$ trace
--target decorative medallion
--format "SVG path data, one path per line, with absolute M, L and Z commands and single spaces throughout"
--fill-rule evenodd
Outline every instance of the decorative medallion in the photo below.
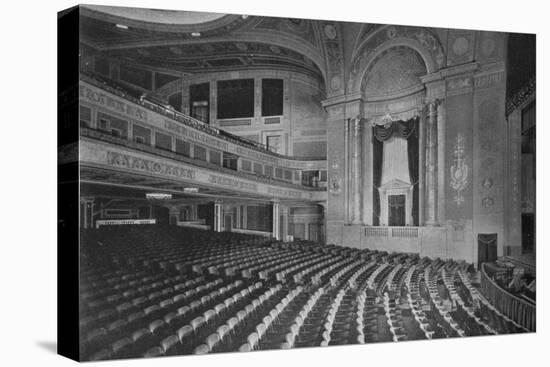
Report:
M 333 40 L 335 39 L 337 35 L 336 28 L 331 24 L 326 24 L 324 28 L 324 32 L 327 38 L 331 40 Z
M 489 189 L 493 186 L 493 182 L 492 178 L 489 177 L 482 180 L 481 185 L 484 189 Z
M 467 53 L 469 48 L 469 40 L 464 37 L 459 37 L 455 39 L 455 40 L 452 47 L 453 47 L 453 51 L 455 55 L 460 56 L 461 56 Z
M 450 169 L 451 177 L 450 187 L 456 191 L 454 201 L 459 207 L 464 202 L 464 198 L 462 194 L 469 182 L 469 168 L 466 162 L 465 155 L 465 138 L 463 134 L 459 133 L 456 137 L 453 154 L 453 164 Z
M 494 199 L 491 197 L 486 197 L 482 199 L 482 206 L 486 208 L 492 207 L 494 204 Z

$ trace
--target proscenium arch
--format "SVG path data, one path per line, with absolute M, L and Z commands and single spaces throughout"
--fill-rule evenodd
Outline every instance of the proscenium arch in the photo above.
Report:
M 388 39 L 372 48 L 367 47 L 374 36 L 372 36 L 361 44 L 361 49 L 355 55 L 351 64 L 352 65 L 348 82 L 348 93 L 357 93 L 361 91 L 363 87 L 363 83 L 367 72 L 380 54 L 391 48 L 400 46 L 409 47 L 418 53 L 424 62 L 428 74 L 436 72 L 443 65 L 445 56 L 442 47 L 437 38 L 432 33 L 425 29 L 419 28 L 413 28 L 421 33 L 427 34 L 432 40 L 434 44 L 431 50 L 418 40 L 419 36 L 415 38 L 400 36 Z M 375 33 L 388 29 L 388 27 L 384 27 L 379 30 Z
M 405 46 L 392 46 L 380 51 L 370 62 L 369 65 L 365 68 L 360 85 L 360 91 L 363 97 L 367 99 L 367 90 L 369 86 L 367 82 L 373 74 L 373 70 L 384 60 L 391 62 L 391 60 L 386 60 L 386 55 L 395 56 L 393 52 L 399 52 L 403 50 L 410 52 L 416 56 L 419 64 L 422 68 L 421 72 L 422 76 L 429 72 L 425 61 L 415 49 Z M 412 89 L 415 90 L 422 86 L 423 89 L 422 81 L 418 80 L 417 84 L 407 86 L 401 89 L 389 93 L 386 91 L 380 91 L 386 93 L 388 99 L 392 99 L 403 96 L 403 93 L 406 93 Z M 382 94 L 376 98 L 378 98 L 382 98 Z M 405 71 L 403 69 L 399 74 Z

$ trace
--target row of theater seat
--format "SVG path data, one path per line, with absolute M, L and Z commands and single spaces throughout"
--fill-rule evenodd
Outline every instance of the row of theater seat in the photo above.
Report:
M 513 322 L 494 310 L 471 283 L 471 269 L 467 264 L 406 254 L 354 249 L 308 242 L 288 243 L 238 234 L 209 232 L 171 227 L 161 228 L 153 226 L 146 228 L 130 227 L 87 231 L 82 236 L 83 251 L 87 257 L 81 273 L 81 355 L 87 360 L 207 353 L 392 341 L 506 333 L 522 331 Z

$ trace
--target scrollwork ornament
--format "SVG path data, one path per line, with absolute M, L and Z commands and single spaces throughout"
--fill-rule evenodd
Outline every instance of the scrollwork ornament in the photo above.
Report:
M 455 190 L 454 202 L 459 206 L 465 201 L 464 197 L 462 194 L 469 182 L 469 167 L 466 162 L 465 155 L 465 138 L 463 134 L 459 133 L 456 137 L 453 154 L 453 164 L 450 168 L 450 179 L 451 177 L 450 185 L 453 190 Z

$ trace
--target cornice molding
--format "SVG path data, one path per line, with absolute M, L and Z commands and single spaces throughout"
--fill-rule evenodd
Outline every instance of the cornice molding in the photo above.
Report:
M 459 65 L 445 68 L 430 74 L 420 77 L 422 83 L 426 84 L 437 81 L 447 78 L 459 75 L 466 74 L 470 74 L 475 72 L 479 67 L 479 63 L 475 62 L 468 63 Z

